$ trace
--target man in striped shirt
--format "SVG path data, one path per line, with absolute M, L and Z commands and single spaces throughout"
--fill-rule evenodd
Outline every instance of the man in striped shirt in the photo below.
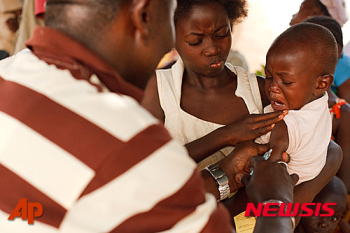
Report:
M 42 233 L 65 232 L 69 233 L 90 232 L 232 232 L 227 210 L 215 200 L 219 197 L 215 180 L 205 171 L 202 178 L 185 150 L 179 143 L 172 139 L 160 123 L 147 112 L 139 106 L 138 102 L 142 97 L 142 88 L 162 57 L 174 44 L 172 16 L 177 2 L 172 0 L 48 0 L 46 10 L 46 27 L 37 28 L 33 36 L 27 43 L 28 49 L 0 62 L 0 232 L 29 232 Z M 235 181 L 235 176 L 244 166 L 247 159 L 267 149 L 247 144 L 239 148 L 220 165 L 229 178 L 230 191 L 236 191 L 240 185 Z M 266 189 L 269 193 L 259 197 L 271 196 L 277 188 L 284 187 L 286 191 L 279 191 L 279 198 L 291 203 L 294 181 L 288 176 L 276 179 L 276 188 Z M 29 208 L 31 203 L 40 203 L 44 213 L 31 225 L 26 220 L 36 209 Z M 287 174 L 284 166 L 270 163 L 271 173 L 278 171 Z M 242 159 L 232 166 L 229 162 L 237 156 Z M 291 224 L 283 220 L 280 225 L 289 229 Z M 22 198 L 26 198 L 25 206 L 17 206 Z

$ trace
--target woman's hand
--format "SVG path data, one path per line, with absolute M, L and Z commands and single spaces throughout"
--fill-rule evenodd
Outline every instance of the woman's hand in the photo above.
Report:
M 252 114 L 247 116 L 242 119 L 224 127 L 220 128 L 221 133 L 225 139 L 226 143 L 225 142 L 226 146 L 236 146 L 243 142 L 252 140 L 271 131 L 274 127 L 277 122 L 283 119 L 285 115 L 289 112 L 285 110 L 283 111 L 278 111 L 270 113 L 264 114 Z

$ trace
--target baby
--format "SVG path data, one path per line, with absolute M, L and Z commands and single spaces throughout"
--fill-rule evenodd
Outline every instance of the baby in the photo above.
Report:
M 310 180 L 317 176 L 324 166 L 326 159 L 327 149 L 331 136 L 331 120 L 328 108 L 328 99 L 327 90 L 333 82 L 333 74 L 335 70 L 337 62 L 337 44 L 331 32 L 321 26 L 308 23 L 302 23 L 291 27 L 281 34 L 272 44 L 267 54 L 265 67 L 266 79 L 265 89 L 271 104 L 264 108 L 264 113 L 280 110 L 289 110 L 289 114 L 282 121 L 278 122 L 271 132 L 255 140 L 259 143 L 269 143 L 269 147 L 273 149 L 271 155 L 270 160 L 281 160 L 281 155 L 285 150 L 290 156 L 290 161 L 288 164 L 288 170 L 290 174 L 295 173 L 299 175 L 299 180 L 297 184 Z
M 337 205 L 327 206 L 334 211 L 334 215 L 330 216 L 331 217 L 318 216 L 302 217 L 298 226 L 295 231 L 295 233 L 307 233 L 320 232 L 329 233 L 333 232 L 338 224 L 341 217 L 345 209 L 347 201 L 347 193 L 346 188 L 343 182 L 338 177 L 334 177 L 329 184 L 328 183 L 314 199 L 312 203 L 319 203 L 323 204 L 328 203 L 337 203 Z M 321 209 L 320 214 L 328 214 L 323 212 Z M 313 210 L 315 211 L 316 206 L 312 206 Z

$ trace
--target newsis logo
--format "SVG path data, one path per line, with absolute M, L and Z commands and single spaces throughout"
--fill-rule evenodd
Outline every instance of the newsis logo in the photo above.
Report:
M 253 216 L 258 217 L 262 216 L 267 217 L 277 217 L 275 216 L 284 217 L 293 217 L 297 216 L 304 217 L 313 216 L 330 217 L 334 215 L 334 210 L 329 207 L 334 206 L 338 203 L 302 203 L 304 204 L 296 203 L 287 203 L 289 204 L 283 203 L 258 203 L 257 209 L 253 203 L 248 203 L 245 213 L 245 217 Z M 298 213 L 301 209 L 300 214 Z

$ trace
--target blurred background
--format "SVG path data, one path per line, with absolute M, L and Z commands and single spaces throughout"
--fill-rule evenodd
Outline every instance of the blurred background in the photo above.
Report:
M 248 0 L 249 8 L 248 17 L 240 24 L 234 26 L 233 33 L 232 48 L 240 52 L 245 58 L 249 68 L 249 72 L 254 72 L 262 70 L 261 66 L 265 64 L 265 55 L 270 45 L 277 36 L 289 27 L 289 23 L 292 18 L 292 15 L 298 12 L 300 5 L 303 0 L 278 1 L 274 0 Z M 350 41 L 350 20 L 343 26 L 344 46 Z M 347 5 L 348 11 L 350 13 L 349 0 L 347 0 Z

